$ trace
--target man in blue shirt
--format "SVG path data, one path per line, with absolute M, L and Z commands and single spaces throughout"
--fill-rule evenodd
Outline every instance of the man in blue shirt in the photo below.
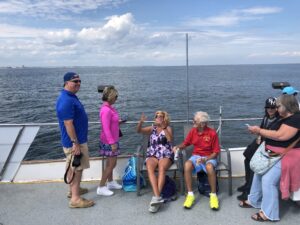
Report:
M 61 135 L 61 140 L 64 152 L 66 154 L 67 162 L 67 168 L 70 164 L 70 169 L 68 173 L 68 177 L 75 176 L 70 184 L 70 190 L 67 196 L 71 198 L 69 205 L 70 208 L 84 208 L 93 206 L 94 202 L 80 197 L 80 195 L 87 193 L 89 191 L 84 188 L 80 188 L 80 185 L 83 169 L 89 168 L 89 155 L 87 143 L 88 129 L 88 118 L 83 105 L 81 103 L 75 94 L 79 91 L 81 83 L 79 75 L 73 72 L 69 72 L 64 75 L 64 87 L 59 96 L 56 103 L 56 109 Z M 72 160 L 76 161 L 76 157 L 80 161 L 80 165 L 74 165 Z

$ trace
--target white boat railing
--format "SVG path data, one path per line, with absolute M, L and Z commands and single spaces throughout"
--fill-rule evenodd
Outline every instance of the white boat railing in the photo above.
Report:
M 3 124 L 0 123 L 0 149 L 1 147 L 0 156 L 0 180 L 5 179 L 6 176 L 9 180 L 14 178 L 14 173 L 18 168 L 23 160 L 30 146 L 34 140 L 40 128 L 41 127 L 54 126 L 59 127 L 57 122 L 52 123 L 23 123 L 13 124 L 9 123 Z M 220 144 L 222 140 L 222 126 L 224 122 L 237 121 L 250 121 L 261 120 L 261 118 L 222 118 L 222 113 L 220 107 L 220 117 L 217 119 L 213 119 L 209 122 L 215 123 L 219 134 Z M 172 124 L 181 124 L 192 123 L 192 121 L 182 120 L 171 120 Z M 130 125 L 139 123 L 137 121 L 127 121 L 124 123 Z M 99 124 L 101 122 L 93 121 L 88 124 Z M 145 123 L 151 124 L 154 121 L 145 121 Z M 7 173 L 7 171 L 15 171 L 10 174 Z

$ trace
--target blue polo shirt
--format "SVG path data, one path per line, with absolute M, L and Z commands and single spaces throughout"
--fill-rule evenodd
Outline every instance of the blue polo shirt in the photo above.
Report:
M 88 138 L 87 139 L 88 133 L 88 118 L 83 105 L 81 103 L 75 94 L 64 89 L 63 88 L 60 95 L 57 100 L 56 105 L 56 111 L 60 129 L 61 133 L 61 140 L 63 147 L 68 147 L 66 148 L 72 147 L 72 143 L 67 133 L 66 129 L 64 125 L 64 120 L 73 120 L 73 125 L 74 125 L 77 138 L 80 144 L 86 143 Z

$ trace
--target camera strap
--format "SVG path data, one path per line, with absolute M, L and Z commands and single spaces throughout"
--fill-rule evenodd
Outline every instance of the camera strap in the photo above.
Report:
M 73 170 L 72 176 L 70 180 L 68 182 L 68 174 L 71 167 L 71 164 L 74 156 L 72 155 L 71 159 L 67 168 L 64 175 L 64 182 L 67 184 L 71 184 L 74 178 L 75 174 L 75 170 Z

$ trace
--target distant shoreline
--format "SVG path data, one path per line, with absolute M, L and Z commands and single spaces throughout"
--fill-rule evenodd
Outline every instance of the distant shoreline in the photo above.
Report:
M 50 68 L 62 69 L 67 68 L 65 69 L 74 68 L 140 68 L 147 67 L 145 68 L 154 67 L 186 67 L 186 65 L 145 65 L 137 66 L 139 65 L 133 66 L 28 66 L 22 65 L 24 66 L 0 66 L 0 69 L 26 69 L 39 68 L 52 69 Z M 248 63 L 250 64 L 215 64 L 195 65 L 189 65 L 189 67 L 198 67 L 221 66 L 249 66 L 254 65 L 252 66 L 275 65 L 299 65 L 300 63 L 270 63 L 254 64 Z

